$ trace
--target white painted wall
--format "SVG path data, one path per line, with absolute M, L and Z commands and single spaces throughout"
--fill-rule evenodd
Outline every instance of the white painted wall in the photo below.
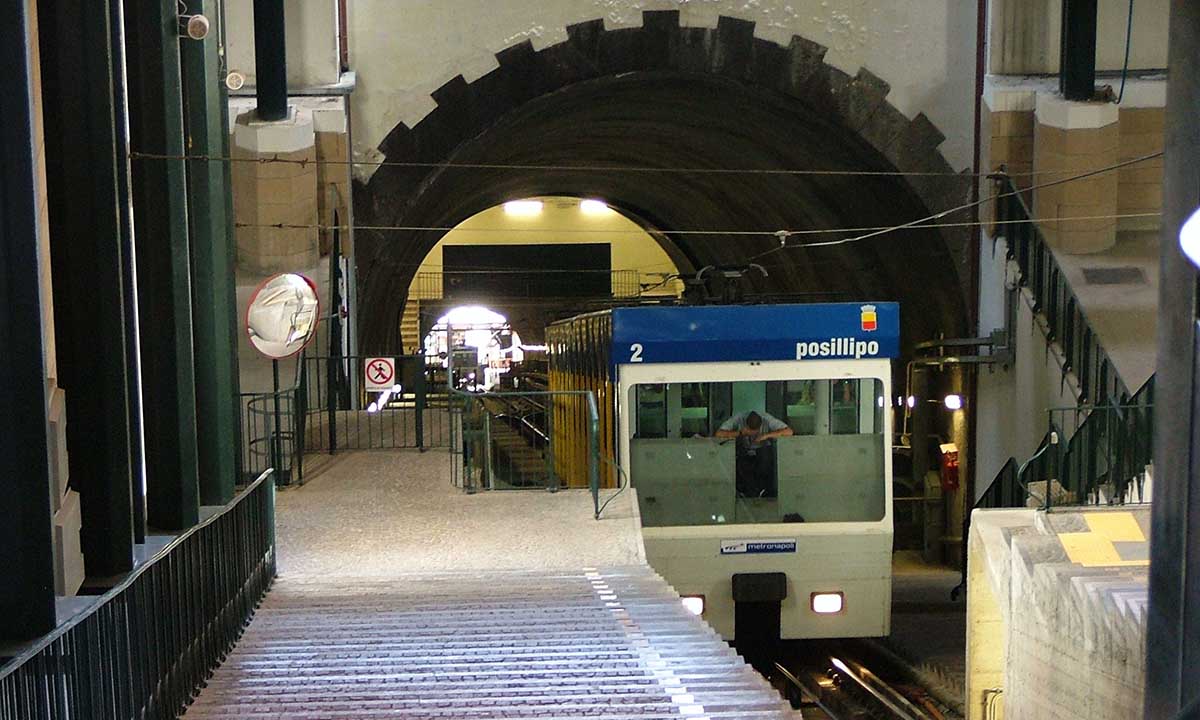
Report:
M 826 61 L 852 75 L 864 66 L 891 84 L 890 102 L 910 117 L 923 110 L 948 138 L 941 149 L 955 169 L 967 168 L 971 159 L 976 15 L 974 3 L 964 0 L 824 0 L 820 3 L 791 0 L 422 0 L 350 0 L 348 20 L 352 67 L 357 71 L 359 85 L 352 98 L 355 148 L 359 154 L 375 149 L 397 122 L 413 126 L 436 106 L 429 93 L 460 73 L 469 82 L 497 67 L 494 53 L 528 38 L 537 50 L 567 40 L 566 25 L 603 18 L 607 29 L 642 25 L 642 10 L 679 10 L 683 26 L 715 27 L 720 15 L 756 21 L 756 36 L 786 45 L 795 34 L 829 47 Z
M 980 368 L 977 386 L 976 495 L 981 495 L 1009 457 L 1015 457 L 1018 463 L 1028 459 L 1036 450 L 1048 427 L 1048 408 L 1075 406 L 1073 376 L 1069 376 L 1065 386 L 1061 380 L 1061 360 L 1056 347 L 1048 347 L 1044 333 L 1031 309 L 1031 297 L 1023 290 L 1017 300 L 1016 326 L 1013 338 L 1015 345 L 1015 361 L 1007 368 Z M 1004 291 L 1006 259 L 1006 245 L 1003 239 L 997 240 L 994 255 L 991 240 L 985 233 L 981 255 L 981 278 L 980 333 L 983 337 L 1004 324 Z M 1069 437 L 1074 428 L 1062 428 Z
M 302 88 L 337 83 L 341 74 L 338 41 L 337 0 L 285 0 L 285 17 L 288 85 L 292 91 Z M 245 74 L 248 87 L 255 84 L 253 0 L 225 0 L 225 14 L 228 69 Z
M 994 73 L 1019 74 L 1058 73 L 1062 0 L 990 0 L 990 15 L 989 70 Z M 1130 67 L 1134 69 L 1160 69 L 1167 67 L 1167 36 L 1170 0 L 1135 0 L 1130 60 Z M 1120 70 L 1123 66 L 1130 0 L 1098 0 L 1097 70 Z

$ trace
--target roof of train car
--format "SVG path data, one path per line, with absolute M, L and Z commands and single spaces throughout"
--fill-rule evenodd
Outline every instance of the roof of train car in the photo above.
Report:
M 660 306 L 613 308 L 613 361 L 618 364 L 772 360 L 883 359 L 897 357 L 899 352 L 899 306 L 896 302 L 756 305 Z

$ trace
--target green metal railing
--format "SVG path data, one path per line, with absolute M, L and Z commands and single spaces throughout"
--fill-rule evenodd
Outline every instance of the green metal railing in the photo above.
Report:
M 247 482 L 261 475 L 269 468 L 278 468 L 274 478 L 277 485 L 284 486 L 303 483 L 303 446 L 296 440 L 304 436 L 303 398 L 296 387 L 273 392 L 240 394 L 240 404 L 242 415 L 242 482 Z
M 566 487 L 561 471 L 568 463 L 587 462 L 589 485 L 595 507 L 599 508 L 600 453 L 599 448 L 599 417 L 594 397 L 591 392 L 574 391 L 488 392 L 472 394 L 452 390 L 449 396 L 453 484 L 467 491 L 540 488 L 556 490 Z M 579 429 L 554 427 L 554 402 L 585 396 L 590 420 L 587 428 L 586 457 L 573 457 L 576 444 L 570 434 Z
M 1154 421 L 1153 416 L 1154 383 L 1152 378 L 1126 403 L 1091 407 L 1054 409 L 1050 411 L 1051 422 L 1061 425 L 1071 424 L 1076 427 L 1063 452 L 1060 481 L 1066 496 L 1076 504 L 1120 504 L 1143 501 L 1144 495 L 1144 478 L 1146 469 L 1153 461 Z M 1045 508 L 1055 504 L 1053 496 L 1046 498 Z
M 219 512 L 173 539 L 166 547 L 98 599 L 93 606 L 0 665 L 0 720 L 35 720 L 125 718 L 144 720 L 173 720 L 183 713 L 199 688 L 235 644 L 276 574 L 274 510 L 275 493 L 269 469 Z
M 1008 258 L 1016 261 L 1021 273 L 1020 284 L 1029 290 L 1033 300 L 1033 311 L 1045 317 L 1047 341 L 1059 343 L 1063 352 L 1062 383 L 1072 372 L 1076 379 L 1080 404 L 1095 406 L 1126 402 L 1131 394 L 1101 344 L 1095 331 L 1037 223 L 1031 221 L 1033 216 L 1024 196 L 1010 177 L 1002 176 L 999 182 L 999 196 L 996 201 L 997 233 L 1006 238 Z
M 395 368 L 394 384 L 400 387 L 399 393 L 368 392 L 365 388 L 365 366 L 371 358 L 354 355 L 335 357 L 307 355 L 302 358 L 299 376 L 299 393 L 304 405 L 303 451 L 335 454 L 341 450 L 424 449 L 449 446 L 449 423 L 440 366 L 428 366 L 426 357 L 421 355 L 390 356 Z

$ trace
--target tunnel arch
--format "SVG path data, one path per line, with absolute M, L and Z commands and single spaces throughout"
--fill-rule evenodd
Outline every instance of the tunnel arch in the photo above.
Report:
M 499 68 L 469 84 L 459 75 L 432 94 L 438 106 L 414 127 L 395 126 L 378 148 L 388 160 L 424 163 L 563 166 L 552 171 L 504 167 L 477 168 L 381 166 L 354 190 L 358 225 L 446 228 L 504 200 L 544 195 L 597 196 L 661 232 L 660 244 L 683 265 L 736 264 L 778 245 L 772 236 L 690 235 L 697 230 L 825 229 L 899 224 L 960 203 L 970 195 L 969 177 L 956 175 L 937 149 L 944 137 L 923 114 L 910 120 L 886 101 L 888 85 L 864 69 L 852 77 L 824 62 L 825 48 L 796 36 L 787 47 L 753 37 L 752 22 L 722 17 L 716 29 L 680 27 L 677 11 L 646 11 L 642 27 L 605 30 L 601 19 L 568 27 L 568 41 L 537 51 L 526 41 L 498 53 Z M 893 300 L 922 312 L 906 314 L 903 344 L 966 330 L 966 229 L 925 229 L 890 234 L 874 241 L 826 249 L 777 252 L 767 258 L 771 275 L 756 289 L 769 296 Z M 372 310 L 360 318 L 360 343 L 367 352 L 398 346 L 398 316 L 412 272 L 445 231 L 359 229 L 356 241 L 361 306 Z M 596 172 L 570 169 L 572 165 L 671 168 L 801 168 L 918 173 L 907 177 Z M 966 213 L 942 221 L 968 220 Z

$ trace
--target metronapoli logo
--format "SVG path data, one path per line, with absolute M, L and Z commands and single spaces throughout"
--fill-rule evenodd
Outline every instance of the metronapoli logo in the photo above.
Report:
M 860 307 L 861 313 L 861 330 L 868 332 L 872 332 L 877 330 L 878 324 L 876 306 L 872 305 L 864 305 Z

